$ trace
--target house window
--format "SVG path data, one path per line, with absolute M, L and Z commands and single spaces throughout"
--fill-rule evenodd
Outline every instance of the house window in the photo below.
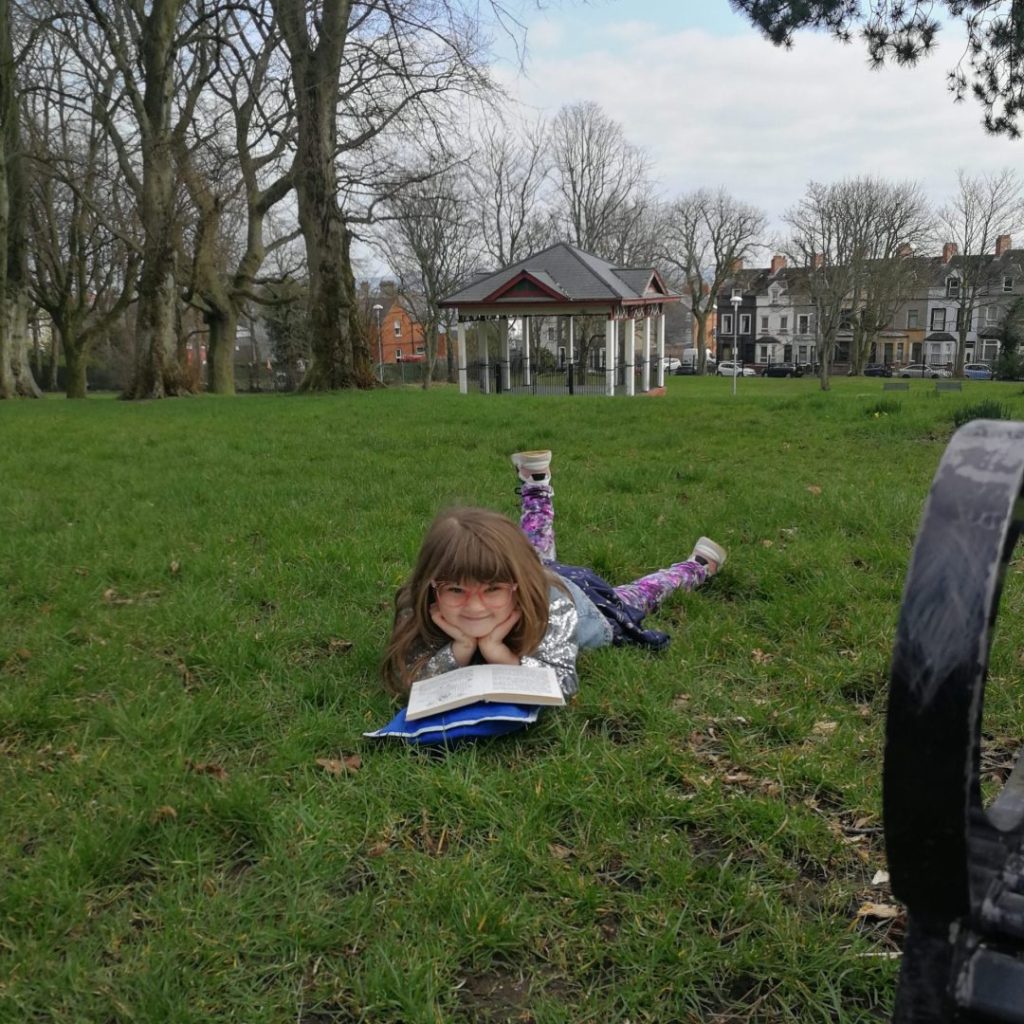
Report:
M 797 332 L 801 335 L 805 335 L 809 333 L 809 315 L 805 314 L 797 315 Z
M 555 342 L 555 330 L 554 326 L 547 326 L 547 342 Z
M 751 314 L 740 314 L 740 333 L 748 335 L 751 333 Z
M 1005 292 L 1012 292 L 1013 288 L 1013 278 L 1009 276 L 1003 276 L 1002 289 Z
M 395 357 L 396 361 L 401 361 L 403 357 L 402 349 L 399 347 L 395 349 Z
M 780 316 L 780 325 L 779 329 L 780 333 L 788 333 L 788 316 Z
M 722 322 L 720 334 L 724 335 L 731 335 L 733 331 L 733 314 L 722 314 L 721 318 Z
M 896 357 L 898 362 L 902 362 L 904 357 L 904 342 L 898 342 L 896 346 Z
M 967 321 L 967 329 L 971 330 L 970 317 L 967 311 L 962 308 L 958 308 L 956 311 L 956 330 L 959 332 L 966 318 Z
M 917 329 L 919 325 L 919 310 L 916 308 L 909 308 L 907 311 L 907 318 L 906 323 L 907 329 Z
M 763 316 L 760 318 L 760 322 L 761 326 L 760 329 L 762 333 L 769 333 L 769 316 Z
M 401 326 L 401 322 L 398 318 L 393 321 L 393 331 L 395 337 L 401 337 L 402 331 Z
M 415 354 L 425 354 L 425 349 L 423 345 L 417 345 L 415 348 Z
M 566 364 L 567 354 L 567 349 L 563 346 L 559 346 L 558 351 L 558 359 L 560 368 L 564 368 Z
M 798 360 L 800 363 L 804 363 L 808 362 L 808 347 L 805 345 L 799 345 L 797 349 L 798 353 Z
M 946 297 L 958 297 L 960 292 L 960 280 L 955 277 L 949 277 L 946 281 Z
M 940 331 L 945 330 L 946 320 L 946 310 L 942 308 L 936 308 L 931 311 L 931 331 Z
M 985 319 L 987 324 L 993 324 L 998 321 L 999 313 L 999 307 L 992 305 L 985 307 Z

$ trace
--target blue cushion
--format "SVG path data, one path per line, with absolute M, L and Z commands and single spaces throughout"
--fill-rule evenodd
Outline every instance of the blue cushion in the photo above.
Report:
M 496 736 L 523 729 L 535 722 L 541 710 L 540 706 L 480 701 L 455 709 L 406 723 L 406 708 L 399 711 L 392 720 L 380 729 L 362 734 L 370 738 L 398 738 L 416 744 L 443 744 L 461 740 Z

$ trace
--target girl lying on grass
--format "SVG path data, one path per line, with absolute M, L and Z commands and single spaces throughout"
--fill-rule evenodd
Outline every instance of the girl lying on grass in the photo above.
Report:
M 511 458 L 521 481 L 521 518 L 519 528 L 502 514 L 479 508 L 455 508 L 438 515 L 426 534 L 411 578 L 396 594 L 394 627 L 383 665 L 384 684 L 394 693 L 406 694 L 414 681 L 476 663 L 553 667 L 566 698 L 578 692 L 577 649 L 632 642 L 660 650 L 669 643 L 669 635 L 642 627 L 644 617 L 677 590 L 693 590 L 718 571 L 727 559 L 724 548 L 702 536 L 687 559 L 622 586 L 614 587 L 591 570 L 555 561 L 550 450 L 515 453 Z

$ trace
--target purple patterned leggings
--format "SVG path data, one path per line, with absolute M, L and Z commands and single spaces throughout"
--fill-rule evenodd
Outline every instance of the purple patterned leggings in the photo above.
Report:
M 616 587 L 615 591 L 624 602 L 646 614 L 657 608 L 663 600 L 678 589 L 689 591 L 701 585 L 707 578 L 706 567 L 698 562 L 688 560 L 672 564 L 666 568 L 644 576 L 631 583 Z M 553 561 L 555 557 L 553 490 L 548 483 L 524 483 L 520 489 L 522 505 L 520 523 L 524 533 L 543 561 Z

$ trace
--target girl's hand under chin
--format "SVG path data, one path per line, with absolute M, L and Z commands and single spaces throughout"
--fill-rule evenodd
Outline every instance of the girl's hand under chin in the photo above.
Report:
M 461 630 L 454 624 L 446 619 L 439 606 L 435 603 L 430 606 L 430 616 L 435 625 L 451 638 L 453 656 L 457 664 L 461 667 L 468 665 L 477 648 L 478 641 Z
M 492 664 L 520 665 L 520 658 L 511 651 L 504 641 L 521 617 L 521 611 L 517 608 L 513 608 L 505 619 L 498 623 L 490 633 L 479 640 L 479 649 L 486 662 Z

